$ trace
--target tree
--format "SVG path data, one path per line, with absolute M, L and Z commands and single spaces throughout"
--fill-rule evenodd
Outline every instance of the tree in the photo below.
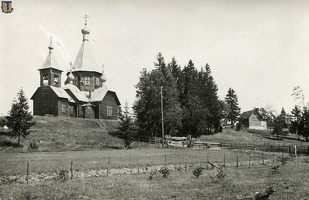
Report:
M 291 112 L 292 116 L 290 117 L 292 118 L 290 126 L 290 132 L 293 133 L 297 134 L 298 136 L 299 129 L 298 131 L 301 119 L 302 112 L 296 104 L 295 106 Z
M 309 141 L 309 110 L 305 107 L 303 112 L 302 115 L 299 128 L 299 134 L 304 137 L 305 137 L 306 141 Z
M 180 104 L 178 100 L 179 94 L 176 86 L 176 82 L 170 70 L 166 65 L 163 57 L 161 53 L 159 53 L 156 58 L 158 60 L 154 64 L 156 68 L 149 72 L 145 68 L 141 73 L 141 75 L 138 83 L 136 86 L 137 91 L 136 94 L 136 100 L 133 106 L 134 111 L 136 115 L 137 120 L 137 124 L 140 129 L 140 134 L 145 134 L 155 136 L 160 136 L 162 131 L 161 102 L 161 85 L 163 88 L 163 102 L 164 124 L 166 132 L 171 133 L 177 134 L 177 129 L 181 129 L 181 118 L 182 114 Z
M 119 131 L 124 139 L 125 143 L 125 147 L 129 147 L 131 144 L 131 140 L 134 135 L 136 130 L 135 127 L 132 115 L 130 114 L 128 104 L 129 103 L 125 102 L 124 110 L 122 112 L 122 109 L 120 115 L 119 120 L 120 118 L 119 127 Z
M 238 100 L 237 96 L 235 92 L 232 88 L 229 88 L 228 92 L 225 98 L 225 101 L 228 106 L 228 109 L 227 120 L 231 121 L 232 126 L 232 128 L 237 119 L 240 114 L 240 109 L 238 105 Z
M 12 134 L 12 137 L 18 138 L 18 144 L 20 147 L 20 136 L 25 137 L 29 135 L 30 134 L 30 130 L 29 130 L 34 124 L 35 123 L 31 121 L 33 117 L 29 111 L 29 107 L 27 98 L 25 97 L 24 90 L 20 89 L 17 96 L 17 101 L 15 98 L 13 101 L 11 109 L 8 116 L 6 116 L 7 122 L 7 127 L 11 130 Z

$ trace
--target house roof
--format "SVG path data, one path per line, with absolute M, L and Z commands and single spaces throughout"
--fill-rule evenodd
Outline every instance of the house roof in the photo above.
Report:
M 260 115 L 259 110 L 258 108 L 254 108 L 253 110 L 247 111 L 242 113 L 239 118 L 240 119 L 244 120 L 245 119 L 249 119 L 252 114 L 256 114 L 257 117 L 261 120 L 263 120 L 263 117 Z
M 75 97 L 78 101 L 86 102 L 90 102 L 89 101 L 85 93 L 81 92 L 75 85 L 70 84 L 66 84 L 63 88 L 65 90 L 70 90 Z

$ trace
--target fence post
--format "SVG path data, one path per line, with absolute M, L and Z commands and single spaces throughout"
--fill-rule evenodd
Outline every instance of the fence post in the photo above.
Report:
M 236 167 L 240 166 L 238 164 L 238 156 L 237 154 L 237 158 Z
M 167 156 L 165 154 L 165 164 L 164 162 L 165 166 L 167 161 Z
M 139 170 L 140 172 L 139 167 L 139 158 L 137 156 L 137 171 L 138 169 L 137 173 L 139 174 Z
M 262 155 L 263 165 L 265 164 L 264 161 L 264 153 L 262 151 Z
M 207 162 L 206 160 L 207 164 L 206 162 L 206 167 L 208 170 L 208 161 L 209 163 L 208 158 L 208 154 L 207 157 Z
M 110 166 L 110 155 L 109 158 L 108 163 L 107 174 L 106 174 L 108 177 Z
M 26 176 L 27 184 L 28 186 L 29 178 L 29 160 L 27 160 L 27 175 Z
M 225 153 L 224 156 L 224 168 L 226 166 L 225 163 L 226 163 L 225 158 Z
M 71 181 L 73 178 L 73 161 L 71 159 L 71 164 L 70 168 L 71 174 Z
M 295 157 L 297 157 L 297 146 L 295 144 Z
M 273 152 L 273 165 L 275 161 L 275 156 Z
M 187 171 L 187 156 L 185 159 L 185 171 Z

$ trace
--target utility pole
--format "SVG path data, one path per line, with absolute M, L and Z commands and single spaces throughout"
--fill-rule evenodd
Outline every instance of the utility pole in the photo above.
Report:
M 162 122 L 162 147 L 164 147 L 164 122 L 163 107 L 163 91 L 162 93 L 163 86 L 161 86 L 161 108 Z

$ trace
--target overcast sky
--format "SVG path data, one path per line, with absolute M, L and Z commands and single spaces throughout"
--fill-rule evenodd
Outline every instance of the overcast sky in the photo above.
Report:
M 309 1 L 237 1 L 229 0 L 223 1 L 176 0 L 172 1 L 154 0 L 126 0 L 84 1 L 80 0 L 68 1 L 62 1 L 12 0 L 13 12 L 9 14 L 0 13 L 0 82 L 1 86 L 0 115 L 6 115 L 10 109 L 12 101 L 22 86 L 29 100 L 39 85 L 39 73 L 37 69 L 41 68 L 48 53 L 49 39 L 53 36 L 54 54 L 60 67 L 64 72 L 62 78 L 62 85 L 66 78 L 65 73 L 70 67 L 69 62 L 74 62 L 82 41 L 81 30 L 84 26 L 84 15 L 88 15 L 89 40 L 96 62 L 100 66 L 104 63 L 108 87 L 116 92 L 122 104 L 128 101 L 130 107 L 135 99 L 135 86 L 139 79 L 139 75 L 143 68 L 154 69 L 153 63 L 158 52 L 162 52 L 167 64 L 173 56 L 183 68 L 191 58 L 198 70 L 208 62 L 212 70 L 212 74 L 219 88 L 218 95 L 223 100 L 230 86 L 236 91 L 242 112 L 258 107 L 271 106 L 279 112 L 283 106 L 288 113 L 296 103 L 291 95 L 294 86 L 301 86 L 309 102 Z M 31 109 L 34 102 L 30 101 Z

